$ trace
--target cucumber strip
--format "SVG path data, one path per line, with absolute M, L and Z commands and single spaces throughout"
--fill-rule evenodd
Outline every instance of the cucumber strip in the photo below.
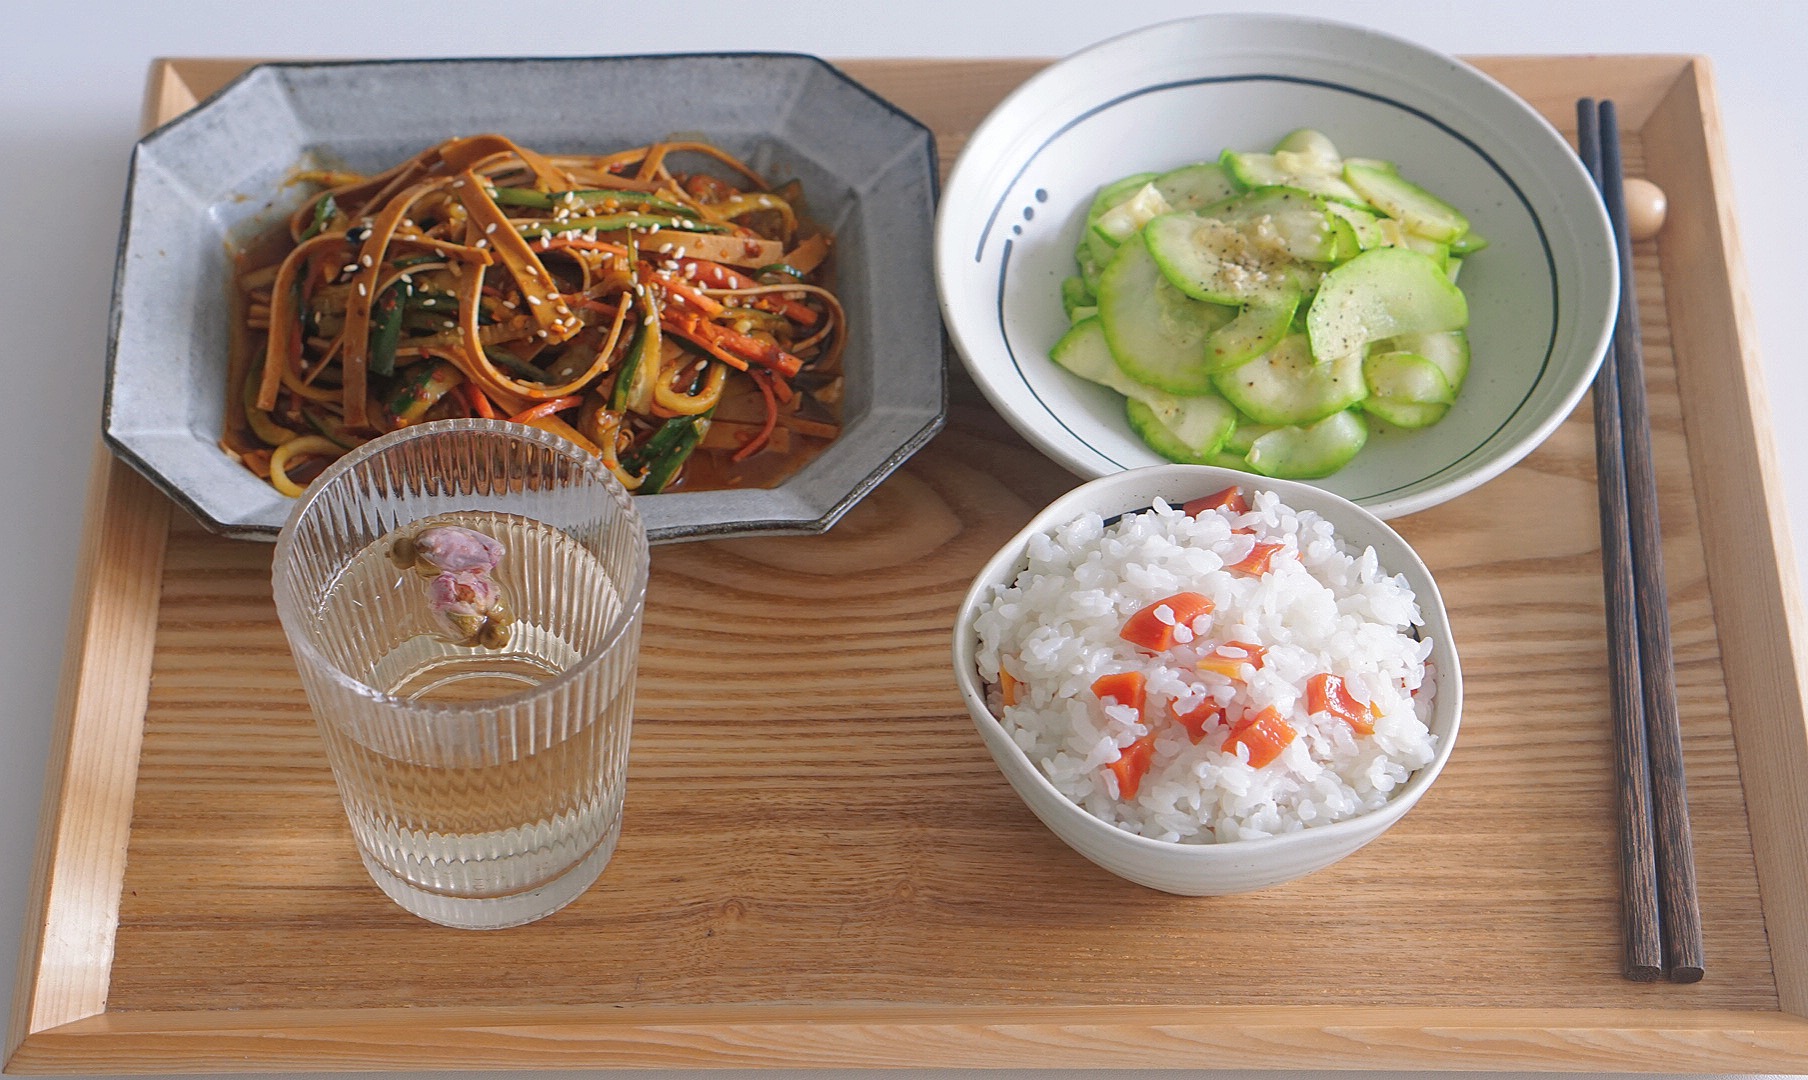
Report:
M 1171 461 L 1200 464 L 1206 463 L 1218 452 L 1235 427 L 1235 410 L 1224 399 L 1214 396 L 1170 397 L 1164 408 L 1133 398 L 1126 399 L 1126 417 L 1132 429 L 1156 452 Z
M 1448 413 L 1449 405 L 1441 403 L 1421 403 L 1389 398 L 1371 397 L 1361 404 L 1365 412 L 1395 427 L 1410 430 L 1426 427 L 1436 423 Z
M 1211 335 L 1206 344 L 1206 365 L 1213 374 L 1229 371 L 1262 355 L 1278 344 L 1288 333 L 1300 301 L 1299 294 L 1293 293 L 1281 297 L 1271 304 L 1249 304 L 1230 322 Z
M 1272 186 L 1294 187 L 1312 194 L 1364 207 L 1371 203 L 1338 172 L 1335 163 L 1328 164 L 1298 153 L 1272 154 L 1242 154 L 1227 150 L 1220 158 L 1221 163 L 1236 182 L 1248 189 Z
M 1449 281 L 1442 267 L 1425 255 L 1402 248 L 1379 248 L 1365 252 L 1325 274 L 1308 313 L 1308 332 L 1315 357 L 1336 357 L 1358 352 L 1370 341 L 1410 333 L 1425 333 L 1461 329 L 1468 324 L 1468 311 L 1464 295 Z
M 1313 479 L 1330 475 L 1348 463 L 1365 445 L 1368 434 L 1367 426 L 1358 412 L 1339 411 L 1310 426 L 1289 426 L 1267 433 L 1256 440 L 1247 455 L 1248 464 L 1254 471 L 1273 477 L 1291 479 Z
M 1363 376 L 1371 397 L 1379 397 L 1421 404 L 1448 404 L 1455 400 L 1455 392 L 1438 367 L 1426 358 L 1407 352 L 1371 353 L 1363 363 Z
M 1469 231 L 1469 222 L 1458 210 L 1394 172 L 1354 162 L 1346 162 L 1343 175 L 1348 184 L 1374 205 L 1419 235 L 1444 243 L 1454 242 Z
M 1236 194 L 1240 190 L 1219 164 L 1207 162 L 1185 166 L 1160 175 L 1152 184 L 1161 196 L 1175 212 L 1195 211 L 1220 202 Z
M 1106 211 L 1092 225 L 1092 230 L 1114 244 L 1120 244 L 1138 231 L 1152 219 L 1173 212 L 1154 184 L 1150 183 L 1137 190 L 1130 198 Z
M 1323 364 L 1314 360 L 1305 335 L 1290 335 L 1264 355 L 1216 378 L 1215 384 L 1221 394 L 1245 414 L 1259 422 L 1280 425 L 1307 425 L 1361 402 L 1369 393 L 1363 377 L 1361 353 L 1353 353 Z
M 1190 298 L 1168 281 L 1150 253 L 1142 235 L 1124 243 L 1101 277 L 1099 289 L 1099 319 L 1111 352 L 1121 368 L 1135 379 L 1171 393 L 1184 395 L 1211 393 L 1215 389 L 1205 363 L 1205 344 L 1212 334 L 1236 316 L 1231 308 Z
M 1407 352 L 1423 358 L 1436 365 L 1453 391 L 1460 391 L 1469 369 L 1470 348 L 1466 334 L 1462 329 L 1438 333 L 1407 334 L 1379 341 L 1372 348 L 1371 352 Z
M 1453 284 L 1457 283 L 1459 275 L 1460 268 L 1463 262 L 1462 258 L 1453 255 L 1446 261 L 1446 276 Z
M 1179 213 L 1156 218 L 1145 227 L 1143 236 L 1147 250 L 1164 278 L 1184 294 L 1195 299 L 1220 304 L 1240 305 L 1250 301 L 1271 307 L 1287 294 L 1298 291 L 1291 258 L 1254 240 L 1249 230 L 1218 218 Z

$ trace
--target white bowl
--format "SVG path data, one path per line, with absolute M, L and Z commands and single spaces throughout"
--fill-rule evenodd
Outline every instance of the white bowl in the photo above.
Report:
M 1438 776 L 1454 748 L 1462 706 L 1462 678 L 1445 608 L 1429 569 L 1405 541 L 1378 518 L 1346 499 L 1306 484 L 1261 478 L 1214 467 L 1171 464 L 1118 472 L 1075 488 L 1040 512 L 980 570 L 962 604 L 954 630 L 953 659 L 956 679 L 976 727 L 1009 783 L 1037 817 L 1079 854 L 1118 876 L 1155 889 L 1183 895 L 1216 895 L 1252 891 L 1289 881 L 1337 862 L 1381 835 L 1417 803 Z M 1431 638 L 1436 692 L 1428 727 L 1438 740 L 1434 757 L 1400 786 L 1384 806 L 1365 815 L 1269 838 L 1202 845 L 1163 842 L 1124 831 L 1090 814 L 1060 792 L 1008 734 L 989 708 L 975 662 L 977 636 L 972 625 L 980 605 L 995 588 L 1009 585 L 1025 564 L 1029 539 L 1092 511 L 1107 517 L 1148 508 L 1157 496 L 1175 504 L 1220 490 L 1238 483 L 1248 492 L 1271 489 L 1291 508 L 1315 510 L 1331 523 L 1348 551 L 1373 547 L 1384 570 L 1404 576 L 1416 596 L 1424 624 L 1420 631 Z
M 1129 430 L 1118 395 L 1057 368 L 1047 354 L 1067 326 L 1059 295 L 1060 279 L 1076 273 L 1073 253 L 1088 203 L 1102 185 L 1132 173 L 1215 159 L 1222 149 L 1265 150 L 1293 128 L 1312 127 L 1328 133 L 1344 154 L 1394 160 L 1406 176 L 1457 204 L 1492 245 L 1464 263 L 1461 282 L 1470 302 L 1473 366 L 1459 400 L 1442 422 L 1418 432 L 1378 431 L 1350 466 L 1318 483 L 1386 518 L 1421 510 L 1466 492 L 1509 468 L 1545 439 L 1578 403 L 1608 346 L 1617 301 L 1618 273 L 1608 219 L 1584 169 L 1561 136 L 1520 98 L 1467 64 L 1391 36 L 1328 21 L 1269 15 L 1210 15 L 1152 26 L 1096 45 L 1042 71 L 1000 104 L 974 133 L 950 174 L 938 211 L 935 261 L 943 315 L 970 373 L 997 410 L 1034 445 L 1080 476 L 1093 477 L 1163 461 Z

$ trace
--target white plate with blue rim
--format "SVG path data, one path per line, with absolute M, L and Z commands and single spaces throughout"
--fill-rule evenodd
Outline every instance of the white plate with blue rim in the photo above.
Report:
M 1344 155 L 1393 161 L 1405 176 L 1457 206 L 1490 245 L 1463 262 L 1460 283 L 1468 301 L 1471 366 L 1458 399 L 1438 424 L 1410 431 L 1371 422 L 1368 443 L 1349 465 L 1316 483 L 1385 518 L 1423 510 L 1473 489 L 1522 460 L 1562 423 L 1587 389 L 1611 339 L 1619 274 L 1609 222 L 1585 171 L 1562 136 L 1530 106 L 1496 81 L 1456 59 L 1379 32 L 1317 19 L 1263 15 L 1209 15 L 1156 25 L 1097 44 L 1043 70 L 1003 101 L 974 132 L 948 179 L 937 216 L 935 262 L 942 314 L 965 366 L 994 407 L 1032 444 L 1077 475 L 1090 478 L 1164 461 L 1130 429 L 1119 394 L 1057 368 L 1048 352 L 1070 325 L 1061 300 L 1061 280 L 1078 272 L 1074 254 L 1089 205 L 1101 187 L 1129 175 L 1215 160 L 1222 150 L 1263 151 L 1299 127 L 1324 131 Z

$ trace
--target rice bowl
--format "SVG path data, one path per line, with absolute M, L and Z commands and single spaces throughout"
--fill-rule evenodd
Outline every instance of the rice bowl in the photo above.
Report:
M 1370 513 L 1323 490 L 1200 466 L 1162 466 L 1105 477 L 1070 492 L 1038 516 L 976 576 L 957 626 L 954 664 L 973 719 L 1006 777 L 1036 815 L 1080 853 L 1119 875 L 1165 891 L 1198 895 L 1260 889 L 1335 862 L 1383 832 L 1420 798 L 1451 753 L 1461 704 L 1460 673 L 1437 585 L 1408 545 Z M 1241 484 L 1248 507 L 1183 509 L 1186 502 Z

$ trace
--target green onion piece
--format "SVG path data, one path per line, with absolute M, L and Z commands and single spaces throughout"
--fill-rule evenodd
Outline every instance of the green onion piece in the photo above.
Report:
M 517 357 L 506 350 L 494 348 L 485 348 L 485 355 L 494 364 L 504 369 L 513 375 L 527 381 L 542 385 L 555 385 L 553 378 L 548 373 Z
M 311 223 L 301 236 L 299 241 L 305 241 L 319 234 L 336 214 L 336 201 L 330 192 L 322 197 L 315 205 Z
M 398 281 L 383 293 L 376 305 L 376 317 L 369 354 L 369 370 L 375 375 L 388 376 L 394 373 L 397 347 L 401 333 L 405 301 L 411 289 L 406 283 Z
M 762 278 L 770 274 L 780 274 L 787 275 L 799 281 L 803 281 L 807 276 L 802 271 L 788 264 L 781 262 L 767 265 L 759 268 L 755 271 L 755 278 Z
M 631 453 L 633 465 L 626 456 L 621 464 L 631 471 L 639 471 L 641 462 L 649 462 L 636 494 L 657 494 L 672 482 L 684 463 L 699 444 L 709 425 L 713 409 L 704 413 L 671 418 L 635 453 Z

